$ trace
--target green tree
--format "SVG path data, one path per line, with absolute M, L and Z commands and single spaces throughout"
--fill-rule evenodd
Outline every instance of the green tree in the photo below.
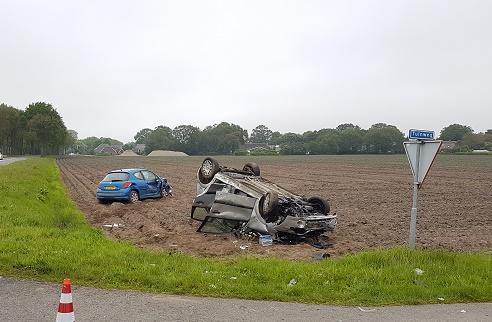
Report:
M 303 136 L 295 133 L 290 132 L 286 133 L 279 138 L 278 142 L 280 145 L 280 153 L 288 155 L 300 155 L 306 153 L 306 147 L 304 143 Z
M 160 125 L 155 128 L 147 137 L 145 143 L 146 145 L 145 149 L 146 155 L 155 150 L 171 150 L 175 145 L 175 141 L 172 135 L 172 131 L 169 127 Z
M 359 129 L 360 131 L 360 127 L 351 123 L 344 123 L 337 126 L 336 130 L 340 131 L 340 132 L 347 129 Z
M 328 131 L 322 130 L 318 131 L 318 135 L 316 139 L 312 141 L 305 144 L 308 154 L 337 154 L 339 151 L 339 136 L 338 131 L 334 130 Z
M 129 143 L 125 143 L 122 148 L 122 149 L 126 151 L 127 150 L 133 150 L 133 149 L 135 146 L 135 142 L 127 142 Z
M 346 127 L 339 131 L 338 139 L 339 153 L 344 154 L 350 154 L 361 153 L 364 140 L 364 131 L 357 127 Z
M 50 154 L 58 154 L 64 146 L 67 136 L 67 130 L 61 117 L 51 104 L 43 102 L 31 103 L 23 114 L 22 123 L 24 124 L 27 131 L 27 140 L 32 152 L 36 153 L 40 152 L 41 155 Z
M 367 152 L 372 153 L 380 154 L 389 153 L 401 153 L 403 150 L 403 145 L 404 137 L 403 133 L 399 131 L 396 127 L 392 125 L 388 125 L 384 123 L 377 123 L 372 126 L 367 131 L 364 138 L 367 148 Z
M 270 143 L 272 136 L 273 132 L 267 127 L 264 125 L 258 125 L 254 130 L 253 128 L 251 135 L 249 139 L 250 142 L 255 143 Z
M 74 130 L 68 129 L 70 130 L 67 130 L 65 142 L 65 151 L 70 153 L 71 152 L 77 152 L 78 133 Z
M 443 128 L 440 134 L 440 138 L 441 140 L 450 141 L 458 141 L 462 140 L 466 133 L 473 133 L 472 127 L 465 125 L 456 124 L 452 124 L 448 126 L 444 128 Z
M 243 129 L 239 126 L 231 123 L 224 122 L 207 127 L 202 131 L 202 135 L 200 141 L 200 145 L 202 146 L 201 153 L 216 154 L 232 154 L 239 149 L 240 145 L 245 143 L 248 137 L 247 130 Z
M 283 135 L 280 132 L 276 131 L 272 133 L 270 143 L 275 145 L 279 143 L 278 142 L 279 138 Z
M 144 128 L 138 132 L 137 133 L 134 137 L 136 145 L 137 144 L 145 144 L 148 137 L 152 131 L 152 130 L 148 128 Z
M 176 144 L 175 149 L 192 155 L 200 153 L 199 139 L 200 141 L 201 130 L 197 127 L 189 125 L 181 125 L 176 127 L 172 131 L 172 135 L 174 139 Z
M 485 133 L 466 133 L 463 138 L 459 143 L 459 148 L 461 151 L 482 150 L 486 149 L 490 150 L 492 146 L 492 133 L 487 132 Z
M 95 148 L 97 148 L 100 144 L 117 145 L 123 146 L 123 143 L 115 139 L 102 137 L 98 138 L 93 136 L 92 137 L 88 137 L 77 141 L 77 152 L 81 154 L 92 155 L 96 154 L 95 153 Z
M 0 152 L 7 154 L 22 154 L 23 136 L 23 130 L 20 122 L 23 112 L 11 106 L 2 103 L 0 106 Z

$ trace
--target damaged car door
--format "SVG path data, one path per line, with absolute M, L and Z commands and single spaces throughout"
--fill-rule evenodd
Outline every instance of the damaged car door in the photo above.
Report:
M 197 231 L 212 233 L 230 233 L 239 228 L 250 220 L 257 199 L 250 197 L 245 194 L 238 191 L 232 186 L 218 182 L 210 186 L 206 193 L 195 201 L 197 204 L 193 211 L 192 218 L 204 221 Z

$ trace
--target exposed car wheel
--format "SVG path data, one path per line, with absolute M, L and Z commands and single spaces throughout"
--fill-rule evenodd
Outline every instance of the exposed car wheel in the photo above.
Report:
M 243 168 L 243 171 L 251 172 L 252 173 L 256 176 L 260 176 L 260 170 L 259 166 L 255 163 L 253 162 L 249 162 L 245 164 Z
M 218 162 L 218 161 L 213 158 L 209 157 L 208 157 L 206 158 L 205 158 L 199 170 L 198 176 L 201 183 L 206 184 L 207 184 L 212 180 L 216 173 L 220 172 L 220 166 Z
M 330 211 L 330 206 L 328 202 L 324 199 L 320 197 L 314 196 L 307 199 L 308 202 L 316 205 L 319 210 L 324 214 L 328 214 Z
M 129 202 L 131 203 L 135 203 L 139 201 L 139 195 L 137 191 L 136 190 L 132 190 L 130 193 L 130 195 Z
M 166 196 L 172 196 L 172 193 L 167 191 L 166 187 L 162 187 L 160 191 L 160 193 L 159 197 L 162 198 Z
M 260 199 L 259 208 L 260 213 L 264 219 L 268 221 L 268 220 L 272 218 L 275 211 L 278 206 L 278 194 L 272 191 L 269 191 Z

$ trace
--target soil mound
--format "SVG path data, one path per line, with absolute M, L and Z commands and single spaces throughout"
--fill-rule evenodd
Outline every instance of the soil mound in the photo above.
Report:
M 188 156 L 186 153 L 178 151 L 157 150 L 154 150 L 147 156 Z
M 131 150 L 126 150 L 121 154 L 119 155 L 122 156 L 138 156 L 138 154 L 137 154 Z

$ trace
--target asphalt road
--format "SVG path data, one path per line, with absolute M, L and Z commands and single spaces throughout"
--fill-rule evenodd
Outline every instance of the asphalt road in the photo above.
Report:
M 365 307 L 346 307 L 275 302 L 174 296 L 159 295 L 128 291 L 105 290 L 72 285 L 72 292 L 76 321 L 199 321 L 492 321 L 492 303 L 472 304 L 453 304 L 382 307 L 371 308 Z M 0 278 L 0 321 L 55 321 L 60 294 L 61 284 L 53 284 L 5 278 Z
M 5 156 L 3 160 L 0 160 L 0 166 L 7 165 L 12 163 L 18 161 L 26 160 L 28 158 L 26 157 L 11 157 L 5 158 Z

